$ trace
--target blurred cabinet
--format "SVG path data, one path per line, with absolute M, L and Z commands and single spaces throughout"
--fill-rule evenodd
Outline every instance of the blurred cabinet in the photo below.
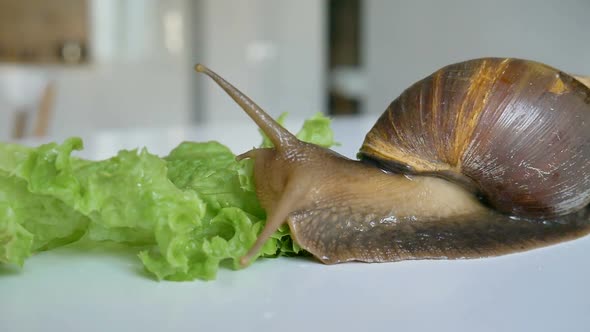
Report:
M 41 64 L 84 63 L 88 58 L 87 50 L 89 29 L 88 16 L 88 3 L 84 0 L 0 0 L 0 62 L 8 62 Z

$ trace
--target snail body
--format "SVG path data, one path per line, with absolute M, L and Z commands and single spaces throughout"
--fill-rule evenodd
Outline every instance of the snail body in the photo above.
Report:
M 268 216 L 266 226 L 241 263 L 246 264 L 280 225 L 287 221 L 294 241 L 321 261 L 328 264 L 349 261 L 381 262 L 411 259 L 441 259 L 486 257 L 528 250 L 579 237 L 590 232 L 590 88 L 579 79 L 540 63 L 517 59 L 484 58 L 467 61 L 447 66 L 411 86 L 392 102 L 367 135 L 359 152 L 359 160 L 348 159 L 330 150 L 299 141 L 248 98 L 212 71 L 199 64 L 196 69 L 210 76 L 239 104 L 273 142 L 275 148 L 253 149 L 237 158 L 254 158 L 254 177 L 257 195 Z

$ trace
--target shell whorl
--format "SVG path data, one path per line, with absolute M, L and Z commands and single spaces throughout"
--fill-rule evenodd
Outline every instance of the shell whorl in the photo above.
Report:
M 590 204 L 590 89 L 568 74 L 538 62 L 518 59 L 487 58 L 467 61 L 447 66 L 411 86 L 392 102 L 367 135 L 359 153 L 361 159 L 370 160 L 396 171 L 431 174 L 455 180 L 473 186 L 489 204 L 501 212 L 528 217 L 548 217 L 570 213 Z

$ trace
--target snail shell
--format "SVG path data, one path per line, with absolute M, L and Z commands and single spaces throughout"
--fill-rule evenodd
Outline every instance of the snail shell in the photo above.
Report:
M 571 76 L 541 63 L 517 59 L 486 58 L 473 60 L 447 66 L 411 86 L 392 102 L 367 135 L 360 151 L 361 158 L 374 161 L 389 169 L 436 175 L 456 181 L 472 187 L 492 206 L 501 212 L 528 217 L 547 217 L 571 213 L 590 203 L 590 90 Z

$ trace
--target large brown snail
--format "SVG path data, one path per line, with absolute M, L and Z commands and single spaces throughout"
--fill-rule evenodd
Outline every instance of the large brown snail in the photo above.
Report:
M 367 135 L 359 153 L 359 161 L 348 159 L 330 150 L 300 141 L 283 128 L 246 96 L 205 66 L 197 65 L 196 70 L 210 76 L 240 105 L 273 142 L 275 147 L 248 151 L 237 158 L 253 158 L 257 195 L 268 216 L 267 223 L 251 250 L 243 257 L 242 263 L 247 264 L 273 232 L 285 222 L 289 225 L 293 239 L 303 248 L 325 264 L 352 261 L 381 262 L 411 259 L 443 259 L 487 257 L 528 250 L 580 237 L 590 232 L 590 86 L 583 80 L 538 62 L 509 58 L 482 58 L 449 65 L 412 85 L 390 104 Z

